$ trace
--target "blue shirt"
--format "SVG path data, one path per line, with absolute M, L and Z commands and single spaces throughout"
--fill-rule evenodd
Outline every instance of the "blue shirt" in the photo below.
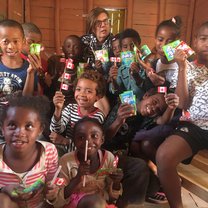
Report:
M 116 81 L 119 87 L 120 93 L 122 93 L 124 91 L 132 90 L 134 94 L 138 100 L 141 100 L 144 94 L 144 92 L 142 88 L 143 84 L 143 82 L 142 82 L 138 85 L 133 77 L 130 73 L 129 67 L 125 66 L 126 65 L 121 65 L 118 70 L 118 73 Z M 140 73 L 138 74 L 143 80 L 143 78 Z M 113 90 L 110 89 L 111 93 Z M 142 71 L 144 70 L 139 70 Z
M 22 66 L 19 68 L 12 69 L 5 66 L 1 61 L 0 64 L 0 97 L 13 93 L 20 90 L 23 90 L 25 83 L 27 75 L 27 70 L 29 66 L 29 63 L 26 61 L 24 61 Z M 37 75 L 35 75 L 35 88 L 37 88 Z

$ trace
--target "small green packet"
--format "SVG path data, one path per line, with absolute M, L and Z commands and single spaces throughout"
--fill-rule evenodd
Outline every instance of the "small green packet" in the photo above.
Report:
M 121 61 L 122 65 L 124 65 L 128 67 L 130 67 L 131 63 L 136 62 L 135 52 L 131 51 L 124 51 L 126 52 L 121 52 Z
M 133 91 L 126 91 L 124 92 L 119 95 L 121 102 L 122 103 L 127 103 L 133 106 L 134 108 L 134 114 L 136 115 L 137 110 L 136 109 L 136 97 L 133 93 Z
M 33 43 L 30 45 L 30 53 L 33 54 L 40 55 L 41 48 L 41 44 Z
M 100 60 L 102 63 L 110 61 L 109 60 L 108 51 L 104 49 L 102 50 L 98 50 L 94 51 L 95 55 L 95 59 L 98 60 Z
M 44 184 L 43 180 L 39 178 L 38 180 L 37 178 L 37 181 L 33 183 L 33 184 L 28 187 L 23 189 L 23 190 L 14 189 L 11 194 L 15 197 L 16 196 L 18 196 L 18 193 L 28 193 L 38 190 L 44 186 Z
M 148 57 L 151 53 L 151 51 L 147 45 L 143 45 L 140 50 L 141 52 L 141 60 L 143 60 Z
M 77 66 L 77 78 L 81 76 L 80 75 L 84 72 L 84 63 L 79 63 L 79 66 Z
M 179 40 L 177 40 L 175 41 L 163 46 L 162 48 L 168 61 L 172 61 L 174 59 L 174 55 L 176 47 L 180 44 L 181 41 Z

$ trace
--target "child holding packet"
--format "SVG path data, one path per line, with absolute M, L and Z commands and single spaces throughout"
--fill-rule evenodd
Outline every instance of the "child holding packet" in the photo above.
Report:
M 36 208 L 48 207 L 44 199 L 53 199 L 58 190 L 55 185 L 47 185 L 53 177 L 57 169 L 58 163 L 58 155 L 55 146 L 50 143 L 36 140 L 43 131 L 46 118 L 46 114 L 49 108 L 49 102 L 45 97 L 33 96 L 20 96 L 16 95 L 10 99 L 1 116 L 2 126 L 2 131 L 5 139 L 5 143 L 0 145 L 0 199 L 2 208 L 23 208 L 27 207 Z M 46 193 L 44 190 L 44 185 L 46 189 Z
M 175 55 L 175 59 L 179 65 L 177 86 L 176 87 L 176 92 L 180 98 L 179 107 L 189 111 L 190 115 L 190 119 L 187 121 L 181 121 L 176 129 L 163 143 L 158 149 L 156 157 L 158 168 L 159 177 L 169 202 L 170 208 L 183 208 L 181 193 L 181 182 L 177 172 L 177 167 L 180 162 L 187 164 L 189 164 L 196 153 L 202 149 L 208 149 L 208 105 L 207 101 L 208 91 L 208 55 L 207 51 L 208 41 L 208 22 L 204 22 L 200 27 L 194 39 L 194 43 L 197 59 L 193 62 L 190 63 L 186 60 L 187 56 L 183 50 L 176 50 Z
M 63 170 L 59 176 L 65 178 L 67 185 L 59 191 L 56 199 L 53 203 L 55 207 L 59 207 L 65 205 L 64 208 L 76 208 L 80 200 L 84 196 L 88 194 L 98 194 L 104 199 L 109 202 L 116 200 L 122 192 L 121 180 L 123 176 L 122 170 L 117 168 L 117 162 L 111 152 L 101 149 L 101 145 L 103 144 L 104 140 L 104 134 L 102 124 L 100 124 L 98 120 L 93 118 L 85 117 L 77 122 L 74 127 L 74 137 L 73 139 L 76 147 L 76 151 L 65 154 L 60 160 Z
M 116 79 L 116 83 L 112 84 L 110 84 L 109 89 L 113 94 L 119 94 L 127 90 L 132 90 L 134 94 L 135 94 L 137 99 L 141 99 L 144 93 L 142 87 L 144 77 L 145 73 L 144 72 L 136 62 L 134 50 L 134 46 L 136 46 L 139 48 L 141 43 L 141 39 L 137 31 L 136 31 L 132 29 L 126 29 L 120 34 L 121 56 L 121 66 L 119 67 L 118 72 Z
M 29 95 L 33 94 L 36 89 L 37 91 L 37 77 L 36 72 L 41 68 L 41 64 L 40 57 L 34 54 L 29 54 L 27 61 L 21 58 L 21 53 L 23 48 L 24 42 L 24 33 L 21 24 L 20 24 L 14 20 L 7 19 L 0 21 L 0 45 L 2 52 L 0 66 L 0 100 L 5 100 L 5 96 L 13 93 L 19 90 L 22 90 L 24 95 Z
M 51 136 L 51 141 L 58 144 L 69 145 L 71 150 L 73 150 L 74 146 L 71 142 L 72 137 L 72 133 L 75 123 L 83 117 L 86 116 L 93 117 L 99 120 L 100 124 L 104 122 L 104 115 L 101 110 L 100 110 L 94 106 L 95 102 L 96 102 L 104 96 L 105 92 L 105 83 L 104 79 L 100 73 L 92 70 L 87 70 L 80 76 L 75 84 L 75 92 L 74 96 L 77 103 L 69 103 L 63 110 L 64 102 L 65 98 L 61 91 L 57 91 L 53 99 L 55 107 L 55 111 L 51 121 L 50 129 L 53 132 Z M 64 137 L 57 137 L 53 134 L 61 134 L 65 131 L 66 135 L 64 139 Z

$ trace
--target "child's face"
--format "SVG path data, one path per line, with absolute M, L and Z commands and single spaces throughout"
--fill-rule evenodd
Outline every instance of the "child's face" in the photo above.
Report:
M 104 138 L 102 130 L 99 126 L 92 122 L 88 121 L 81 123 L 78 127 L 77 125 L 76 131 L 74 137 L 75 146 L 76 146 L 79 153 L 84 156 L 85 154 L 86 139 L 87 141 L 88 139 L 88 147 L 87 154 L 89 157 L 94 155 L 97 154 L 98 148 L 99 150 L 104 141 Z
M 144 96 L 140 104 L 140 108 L 139 110 L 142 116 L 148 117 L 152 117 L 160 115 L 164 112 L 167 107 L 167 105 L 165 101 L 164 94 L 159 94 L 159 93 L 154 95 L 148 96 Z
M 8 57 L 11 58 L 17 57 L 21 53 L 24 41 L 23 35 L 19 28 L 13 27 L 6 27 L 0 26 L 0 46 L 2 50 L 3 55 Z
M 91 80 L 87 79 L 79 79 L 76 86 L 75 91 L 75 99 L 78 105 L 83 108 L 88 109 L 88 108 L 91 109 L 94 105 L 94 103 L 98 101 L 100 98 L 97 94 L 97 83 Z
M 14 153 L 21 154 L 25 154 L 29 152 L 34 148 L 35 142 L 38 136 L 42 133 L 42 129 L 40 119 L 38 114 L 34 111 L 30 109 L 21 107 L 10 107 L 7 112 L 7 114 L 2 127 L 2 132 L 4 136 L 6 143 L 11 151 Z
M 69 38 L 64 42 L 63 49 L 63 51 L 67 59 L 68 58 L 75 59 L 75 60 L 80 56 L 82 48 L 81 50 L 81 47 L 80 42 L 75 38 L 71 38 L 73 37 Z
M 200 62 L 200 63 L 204 64 L 207 63 L 208 59 L 208 27 L 202 27 L 199 31 L 197 36 L 194 42 L 195 49 L 199 60 Z
M 121 52 L 119 40 L 118 39 L 112 42 L 112 49 L 115 57 L 120 57 L 120 52 Z
M 25 37 L 26 40 L 24 45 L 23 48 L 23 52 L 27 53 L 28 55 L 30 51 L 30 46 L 32 43 L 36 43 L 40 44 L 42 41 L 42 36 L 39 34 L 33 32 L 29 32 Z
M 123 52 L 128 51 L 134 51 L 134 43 L 137 47 L 141 47 L 140 46 L 137 41 L 134 40 L 134 38 L 129 37 L 127 38 L 122 39 L 121 44 L 121 49 Z
M 177 38 L 172 28 L 168 27 L 161 27 L 159 30 L 157 36 L 156 34 L 155 42 L 155 46 L 158 53 L 161 57 L 165 57 L 164 51 L 162 49 L 163 46 L 176 40 Z

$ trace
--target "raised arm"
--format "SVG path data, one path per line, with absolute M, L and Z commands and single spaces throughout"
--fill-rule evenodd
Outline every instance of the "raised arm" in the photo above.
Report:
M 177 94 L 171 93 L 169 95 L 168 93 L 165 97 L 166 102 L 168 106 L 167 107 L 165 111 L 162 116 L 158 117 L 156 121 L 156 123 L 162 125 L 160 124 L 165 124 L 169 122 L 170 122 L 174 115 L 175 110 L 177 107 L 179 103 L 179 96 L 178 98 Z
M 41 64 L 41 62 L 40 57 L 34 54 L 33 55 L 29 55 L 28 58 L 30 63 L 28 68 L 27 71 L 27 75 L 25 83 L 23 90 L 23 95 L 33 95 L 34 91 L 35 78 L 35 74 L 41 67 L 42 69 Z
M 182 109 L 187 109 L 189 105 L 189 93 L 188 89 L 187 74 L 187 59 L 186 55 L 183 50 L 177 49 L 175 53 L 175 60 L 177 63 L 179 67 L 178 72 L 178 80 L 175 92 L 179 97 L 179 105 L 178 107 Z
M 112 139 L 116 134 L 124 122 L 125 122 L 126 118 L 130 117 L 134 115 L 134 110 L 133 106 L 129 105 L 131 104 L 124 103 L 120 105 L 118 110 L 116 119 L 114 121 L 111 125 L 107 127 L 106 132 L 106 139 Z

